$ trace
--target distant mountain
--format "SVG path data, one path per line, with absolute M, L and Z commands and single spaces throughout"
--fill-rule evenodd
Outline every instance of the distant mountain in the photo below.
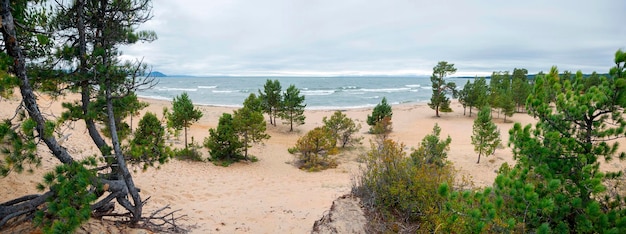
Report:
M 158 71 L 153 71 L 149 73 L 148 76 L 155 77 L 166 77 L 168 76 Z

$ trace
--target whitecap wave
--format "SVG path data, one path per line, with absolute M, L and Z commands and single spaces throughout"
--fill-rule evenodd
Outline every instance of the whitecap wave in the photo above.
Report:
M 314 106 L 308 107 L 308 106 L 304 109 L 311 110 L 336 110 L 355 109 L 370 108 L 376 106 L 375 104 L 364 104 L 364 105 L 344 106 Z
M 172 100 L 172 99 L 167 97 L 156 95 L 136 95 L 141 98 L 142 98 L 158 100 Z
M 156 90 L 161 91 L 181 91 L 196 92 L 197 90 L 197 88 L 173 88 L 163 87 L 161 88 L 156 88 Z
M 231 90 L 213 90 L 210 92 L 215 93 L 232 93 L 236 91 Z
M 336 92 L 333 90 L 304 90 L 300 92 L 303 93 L 301 94 L 312 96 L 321 96 L 330 95 Z
M 398 92 L 402 92 L 410 90 L 410 88 L 382 88 L 378 89 L 360 89 L 360 91 L 369 92 L 383 92 L 387 93 Z

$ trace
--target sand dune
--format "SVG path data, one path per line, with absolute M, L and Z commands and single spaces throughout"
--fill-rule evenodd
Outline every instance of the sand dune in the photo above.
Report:
M 352 151 L 338 155 L 340 163 L 339 168 L 313 173 L 304 172 L 293 166 L 294 156 L 287 153 L 287 148 L 292 147 L 298 138 L 309 130 L 322 125 L 322 117 L 332 115 L 333 110 L 306 110 L 306 124 L 297 127 L 295 132 L 288 132 L 287 125 L 268 126 L 268 133 L 273 137 L 261 145 L 257 145 L 249 151 L 260 160 L 254 163 L 238 163 L 226 168 L 207 163 L 172 160 L 158 169 L 150 169 L 145 172 L 138 171 L 134 175 L 136 183 L 142 190 L 142 198 L 151 197 L 146 210 L 153 210 L 170 203 L 173 209 L 182 209 L 181 214 L 189 215 L 184 224 L 194 226 L 193 233 L 305 233 L 310 231 L 313 224 L 331 205 L 335 198 L 350 192 L 352 178 L 359 170 L 358 156 L 369 148 L 366 120 L 372 109 L 351 109 L 344 112 L 363 126 L 360 134 L 365 137 L 363 146 Z M 443 137 L 450 135 L 452 139 L 449 158 L 463 175 L 471 177 L 476 186 L 486 186 L 491 184 L 495 177 L 497 168 L 504 162 L 513 163 L 511 150 L 506 145 L 509 130 L 513 123 L 503 123 L 502 119 L 494 119 L 501 132 L 505 148 L 497 150 L 494 155 L 482 159 L 480 164 L 476 164 L 477 156 L 471 143 L 473 117 L 464 116 L 462 107 L 457 103 L 453 103 L 454 112 L 442 114 L 440 118 L 434 117 L 434 112 L 424 103 L 393 106 L 393 131 L 391 138 L 406 145 L 407 150 L 417 146 L 423 137 L 430 132 L 435 122 L 441 126 Z M 12 174 L 0 180 L 0 186 L 6 188 L 0 194 L 0 201 L 36 192 L 35 184 L 41 180 L 43 171 L 39 170 L 34 174 Z M 64 144 L 72 154 L 83 157 L 96 154 L 96 149 L 92 145 L 82 124 L 77 122 L 64 132 L 70 134 Z M 208 134 L 208 129 L 216 126 L 219 118 L 223 112 L 232 112 L 234 108 L 199 106 L 204 115 L 200 121 L 192 126 L 189 133 L 200 144 Z M 161 116 L 163 107 L 171 107 L 170 101 L 144 100 L 151 104 L 146 110 Z M 40 152 L 44 156 L 43 169 L 51 169 L 57 160 L 50 158 L 47 148 L 41 147 Z M 42 99 L 42 109 L 58 115 L 60 106 L 59 102 L 50 104 Z M 530 123 L 535 121 L 526 114 L 515 114 L 509 121 Z M 17 99 L 1 100 L 0 105 L 4 110 L 12 110 L 18 103 Z M 621 164 L 604 165 L 610 169 L 621 168 Z M 2 119 L 13 115 L 9 112 L 2 112 Z M 181 148 L 182 137 L 175 146 Z M 209 155 L 204 149 L 204 158 Z

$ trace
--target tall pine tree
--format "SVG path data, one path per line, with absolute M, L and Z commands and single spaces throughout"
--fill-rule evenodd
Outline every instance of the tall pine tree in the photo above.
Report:
M 496 126 L 491 119 L 491 108 L 488 106 L 484 106 L 478 114 L 478 117 L 474 120 L 473 129 L 473 134 L 471 138 L 471 141 L 474 146 L 474 150 L 478 153 L 478 157 L 477 164 L 480 163 L 481 156 L 488 156 L 493 154 L 498 146 L 501 142 L 500 137 L 500 133 Z
M 279 117 L 287 121 L 285 123 L 290 125 L 290 131 L 293 131 L 294 124 L 299 125 L 303 125 L 306 117 L 304 114 L 304 108 L 307 106 L 304 104 L 305 96 L 300 94 L 300 90 L 298 89 L 292 83 L 287 89 L 283 95 L 282 105 L 279 113 Z
M 433 94 L 432 94 L 430 102 L 428 104 L 436 113 L 436 117 L 440 117 L 438 112 L 451 112 L 452 110 L 450 107 L 450 101 L 446 94 L 451 93 L 455 96 L 457 95 L 456 90 L 456 85 L 454 82 L 450 82 L 446 83 L 444 78 L 449 75 L 453 74 L 458 70 L 454 66 L 454 64 L 450 64 L 445 61 L 440 61 L 433 69 L 433 73 L 431 77 L 432 87 Z
M 240 137 L 240 139 L 244 153 L 244 158 L 248 160 L 248 150 L 252 145 L 253 143 L 257 143 L 270 138 L 270 135 L 266 134 L 266 123 L 263 117 L 263 115 L 258 105 L 259 105 L 258 99 L 255 94 L 252 93 L 244 102 L 244 106 L 233 113 L 233 123 L 236 134 Z
M 263 91 L 259 90 L 259 97 L 261 100 L 261 104 L 263 108 L 264 112 L 268 114 L 270 120 L 270 124 L 276 126 L 276 118 L 280 109 L 282 100 L 281 92 L 282 88 L 280 82 L 277 80 L 273 80 L 268 79 L 265 84 Z
M 522 107 L 526 104 L 526 100 L 532 88 L 529 82 L 527 77 L 528 71 L 525 69 L 521 69 L 515 68 L 513 72 L 512 83 L 512 88 L 511 86 L 513 96 L 513 100 L 516 106 L 517 111 L 519 112 L 521 107 Z
M 172 112 L 168 114 L 168 124 L 169 126 L 179 130 L 184 128 L 185 150 L 188 146 L 187 137 L 187 130 L 193 123 L 197 121 L 203 116 L 202 112 L 195 107 L 192 102 L 187 93 L 184 92 L 180 95 L 173 98 L 172 105 Z

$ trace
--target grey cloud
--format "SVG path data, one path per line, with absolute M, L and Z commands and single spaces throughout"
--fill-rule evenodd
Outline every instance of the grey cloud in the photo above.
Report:
M 157 70 L 170 74 L 209 75 L 213 74 L 250 75 L 277 74 L 363 74 L 371 73 L 392 74 L 428 74 L 437 62 L 443 60 L 455 63 L 461 74 L 488 74 L 495 71 L 524 67 L 531 72 L 546 71 L 555 64 L 562 70 L 576 70 L 606 72 L 612 65 L 612 57 L 616 49 L 626 47 L 626 30 L 622 25 L 626 18 L 618 9 L 626 9 L 626 2 L 618 1 L 479 1 L 418 1 L 406 0 L 372 1 L 341 0 L 298 1 L 284 0 L 246 1 L 154 0 L 154 19 L 140 28 L 156 31 L 160 38 L 156 42 L 123 48 L 126 58 L 142 58 Z

